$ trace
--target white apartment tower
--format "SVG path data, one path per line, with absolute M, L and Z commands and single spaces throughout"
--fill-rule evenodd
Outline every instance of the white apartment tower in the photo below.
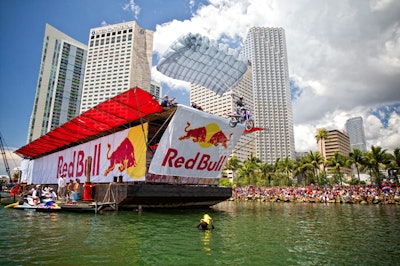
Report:
M 295 159 L 295 154 L 293 120 L 287 56 L 285 36 L 284 28 L 253 27 L 249 30 L 241 52 L 249 59 L 252 65 L 254 108 L 254 112 L 257 126 L 266 130 L 256 132 L 256 151 L 255 156 L 264 162 L 273 163 L 277 157 L 283 159 L 287 157 L 293 160 Z
M 37 83 L 34 103 L 30 121 L 27 139 L 28 143 L 36 139 L 77 116 L 79 113 L 81 94 L 85 64 L 86 60 L 87 46 L 66 35 L 50 25 L 46 23 L 39 74 Z
M 354 148 L 358 148 L 360 151 L 365 152 L 366 150 L 366 145 L 365 134 L 362 117 L 355 117 L 347 120 L 345 125 L 346 131 L 348 134 L 350 141 L 350 145 L 352 151 L 353 149 Z
M 162 86 L 160 82 L 152 81 L 151 82 L 150 91 L 149 91 L 151 95 L 153 95 L 154 98 L 158 100 L 160 100 L 162 96 L 161 97 L 162 90 Z
M 133 87 L 137 87 L 150 92 L 153 40 L 153 31 L 141 28 L 135 21 L 127 22 L 90 29 L 88 45 L 88 54 L 87 58 L 80 111 L 82 113 L 104 101 Z
M 191 84 L 190 97 L 190 101 L 195 103 L 201 107 L 206 112 L 217 115 L 227 117 L 226 114 L 234 112 L 236 109 L 236 98 L 232 96 L 233 94 L 237 96 L 242 95 L 244 98 L 245 105 L 248 109 L 253 110 L 253 99 L 250 95 L 252 94 L 252 73 L 251 66 L 249 66 L 241 81 L 233 88 L 225 93 L 221 96 L 206 88 L 198 85 Z M 232 154 L 234 156 L 243 162 L 247 160 L 252 153 L 255 157 L 255 136 L 253 132 L 252 134 L 244 134 L 238 142 Z

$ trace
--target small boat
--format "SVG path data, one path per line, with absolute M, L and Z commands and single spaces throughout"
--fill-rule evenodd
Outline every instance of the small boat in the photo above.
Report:
M 34 210 L 42 212 L 52 212 L 61 210 L 61 208 L 58 204 L 51 200 L 45 200 L 45 202 L 41 203 L 36 206 L 34 206 L 33 199 L 30 197 L 29 197 L 21 204 L 19 204 L 12 207 L 15 209 L 30 210 Z

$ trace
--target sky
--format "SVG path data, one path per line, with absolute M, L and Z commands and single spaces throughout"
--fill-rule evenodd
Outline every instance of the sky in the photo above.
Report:
M 242 42 L 251 27 L 281 27 L 285 29 L 292 98 L 296 152 L 317 151 L 315 136 L 316 128 L 344 130 L 346 119 L 359 116 L 363 118 L 368 150 L 371 145 L 380 146 L 390 152 L 400 144 L 400 1 L 396 0 L 204 0 L 70 0 L 1 0 L 0 5 L 0 59 L 0 132 L 7 150 L 8 162 L 11 169 L 19 165 L 19 157 L 12 152 L 25 145 L 37 82 L 45 28 L 46 23 L 87 45 L 90 28 L 136 20 L 140 26 L 154 31 L 152 79 L 161 82 L 165 93 L 176 98 L 179 103 L 189 105 L 189 84 L 169 78 L 157 71 L 155 67 L 159 59 L 174 40 L 189 32 L 201 34 L 240 51 Z M 0 174 L 6 173 L 2 159 L 0 165 Z

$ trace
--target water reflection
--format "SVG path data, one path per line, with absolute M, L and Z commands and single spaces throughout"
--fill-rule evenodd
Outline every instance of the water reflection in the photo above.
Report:
M 206 252 L 207 255 L 211 255 L 211 250 L 212 250 L 210 245 L 211 241 L 212 231 L 210 230 L 202 230 L 204 231 L 202 236 L 202 240 L 203 248 L 202 250 Z
M 40 264 L 63 265 L 200 265 L 392 265 L 396 265 L 400 260 L 400 206 L 378 205 L 299 204 L 243 202 L 239 203 L 226 202 L 211 209 L 201 210 L 171 210 L 157 211 L 145 210 L 140 216 L 135 212 L 123 212 L 98 215 L 90 214 L 60 213 L 43 213 L 28 211 L 0 209 L 0 247 L 0 265 L 23 265 Z M 198 217 L 207 212 L 214 218 L 215 229 L 200 231 L 196 228 Z

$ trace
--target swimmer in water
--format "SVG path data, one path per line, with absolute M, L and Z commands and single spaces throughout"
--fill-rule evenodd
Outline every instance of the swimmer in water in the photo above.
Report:
M 207 230 L 209 229 L 208 226 L 211 226 L 212 229 L 214 229 L 213 220 L 208 214 L 204 214 L 203 218 L 199 220 L 201 221 L 200 222 L 197 226 L 198 229 L 201 230 Z

